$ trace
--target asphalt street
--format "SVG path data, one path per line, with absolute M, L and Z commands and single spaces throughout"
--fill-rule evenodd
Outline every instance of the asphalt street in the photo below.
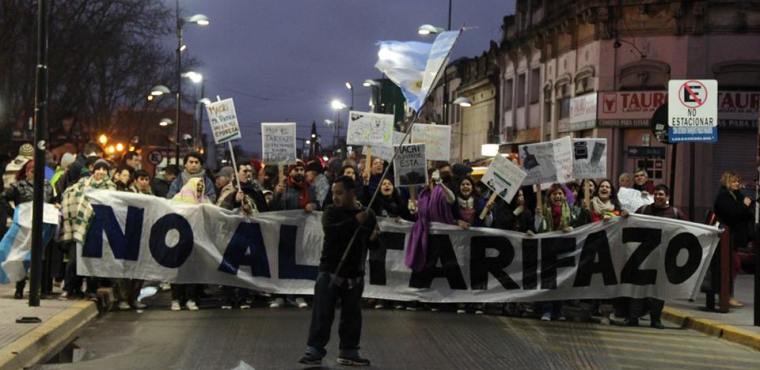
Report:
M 758 369 L 760 362 L 760 352 L 693 331 L 672 327 L 662 330 L 570 322 L 544 322 L 534 319 L 484 315 L 458 315 L 452 312 L 415 312 L 365 309 L 362 354 L 372 360 L 372 368 L 381 369 L 620 369 L 635 368 L 658 369 Z M 41 365 L 39 369 L 234 369 L 243 362 L 250 367 L 239 369 L 304 369 L 297 361 L 305 347 L 310 311 L 293 308 L 273 309 L 258 307 L 248 310 L 201 309 L 195 312 L 172 312 L 164 307 L 153 307 L 142 313 L 132 311 L 108 313 L 87 327 L 75 344 L 82 359 L 78 362 Z M 338 369 L 335 359 L 337 352 L 337 322 L 322 369 Z

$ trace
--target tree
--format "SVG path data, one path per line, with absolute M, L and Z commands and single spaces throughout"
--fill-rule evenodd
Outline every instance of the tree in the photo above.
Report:
M 73 117 L 86 138 L 91 139 L 99 132 L 107 132 L 109 128 L 118 125 L 116 111 L 121 110 L 135 110 L 154 111 L 172 103 L 166 99 L 156 104 L 149 104 L 146 98 L 151 87 L 156 84 L 174 81 L 175 56 L 174 50 L 161 46 L 161 39 L 173 33 L 174 21 L 173 12 L 160 1 L 148 0 L 52 0 L 49 39 L 49 126 L 51 131 L 60 130 L 63 118 Z M 8 126 L 23 121 L 33 113 L 34 105 L 36 2 L 29 0 L 0 0 L 0 76 L 0 142 L 7 142 Z M 187 66 L 195 64 L 189 57 Z

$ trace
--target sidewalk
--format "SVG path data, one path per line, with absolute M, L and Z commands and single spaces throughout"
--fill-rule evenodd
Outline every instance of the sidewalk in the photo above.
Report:
M 28 307 L 27 291 L 23 300 L 13 299 L 14 285 L 0 285 L 0 353 L 0 370 L 25 368 L 45 360 L 52 355 L 58 352 L 76 336 L 79 331 L 98 315 L 96 304 L 90 301 L 61 301 L 54 299 L 41 300 L 39 307 Z M 22 316 L 32 316 L 40 318 L 43 322 L 35 324 L 19 324 L 15 322 L 17 318 Z
M 663 314 L 664 319 L 675 322 L 685 327 L 741 344 L 760 350 L 760 327 L 753 326 L 754 300 L 753 292 L 754 286 L 754 275 L 743 274 L 738 276 L 735 288 L 736 298 L 744 304 L 744 308 L 732 309 L 727 313 L 712 312 L 704 310 L 705 304 L 705 294 L 699 293 L 694 302 L 683 300 L 667 301 Z

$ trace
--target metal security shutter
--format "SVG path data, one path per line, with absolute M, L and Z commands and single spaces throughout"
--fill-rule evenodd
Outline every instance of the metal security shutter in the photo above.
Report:
M 742 182 L 746 183 L 753 180 L 756 176 L 757 133 L 753 131 L 729 131 L 721 130 L 718 135 L 718 143 L 714 145 L 713 152 L 712 188 L 716 194 L 719 186 L 720 177 L 723 172 L 729 170 L 736 172 L 742 177 Z

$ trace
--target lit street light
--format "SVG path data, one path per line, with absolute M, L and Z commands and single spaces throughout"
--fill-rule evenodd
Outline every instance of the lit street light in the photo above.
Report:
M 344 109 L 347 107 L 344 103 L 337 99 L 333 99 L 335 100 L 332 100 L 330 104 L 331 104 L 332 109 L 337 111 L 340 110 Z
M 170 94 L 171 92 L 169 88 L 163 85 L 155 85 L 151 90 L 150 95 L 153 96 L 161 96 L 166 94 Z
M 438 34 L 444 31 L 444 29 L 428 24 L 422 24 L 418 29 L 418 34 L 424 36 Z
M 354 100 L 354 92 L 353 85 L 350 83 L 352 82 L 345 82 L 345 84 L 346 88 L 350 91 L 351 95 L 351 99 L 350 110 L 353 110 Z
M 462 107 L 471 107 L 472 105 L 472 103 L 470 99 L 466 97 L 458 97 L 451 103 L 458 105 Z
M 174 123 L 173 122 L 171 119 L 167 118 L 160 119 L 159 126 L 164 127 L 168 126 Z
M 335 148 L 339 142 L 338 138 L 340 134 L 340 111 L 347 108 L 347 107 L 344 103 L 337 99 L 333 99 L 331 102 L 332 109 L 336 111 L 337 118 L 335 128 L 334 140 L 333 147 Z
M 102 145 L 106 145 L 108 141 L 108 139 L 107 135 L 103 134 L 101 134 L 98 139 L 98 142 Z

